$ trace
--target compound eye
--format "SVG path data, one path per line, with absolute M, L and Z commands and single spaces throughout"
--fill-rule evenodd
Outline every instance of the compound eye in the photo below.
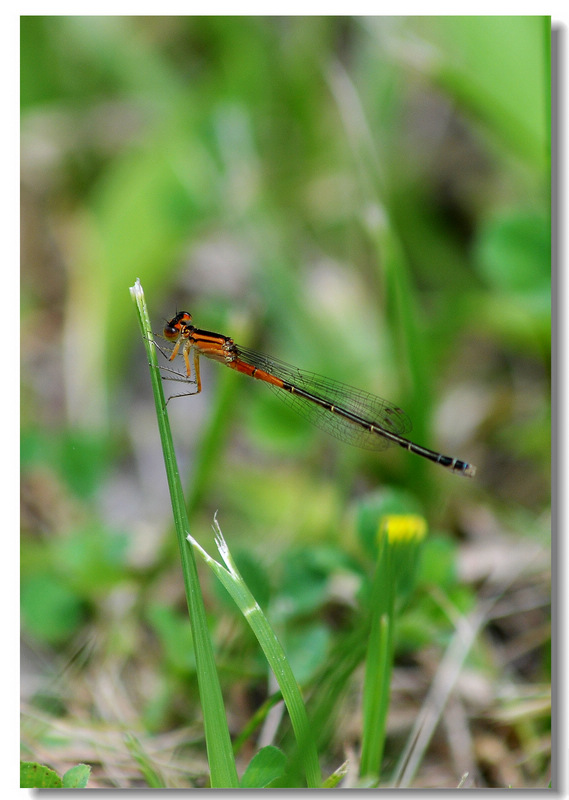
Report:
M 172 340 L 177 338 L 180 332 L 180 325 L 173 326 L 175 325 L 167 324 L 163 330 L 163 334 L 166 339 Z

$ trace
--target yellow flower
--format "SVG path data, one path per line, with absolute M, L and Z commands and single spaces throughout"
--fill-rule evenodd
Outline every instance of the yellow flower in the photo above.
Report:
M 383 516 L 380 521 L 379 534 L 385 533 L 390 544 L 408 542 L 419 542 L 426 536 L 427 530 L 427 523 L 424 517 L 414 514 L 393 514 Z

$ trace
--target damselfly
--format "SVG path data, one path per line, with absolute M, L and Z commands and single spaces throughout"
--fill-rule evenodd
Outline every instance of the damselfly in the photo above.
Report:
M 201 391 L 199 360 L 200 354 L 219 362 L 239 372 L 264 382 L 283 400 L 297 412 L 319 427 L 340 440 L 366 449 L 381 450 L 392 444 L 396 444 L 417 455 L 430 460 L 458 474 L 473 477 L 476 471 L 475 465 L 447 456 L 414 443 L 406 437 L 412 427 L 410 419 L 401 408 L 385 400 L 345 384 L 298 368 L 235 343 L 233 339 L 217 333 L 199 329 L 190 324 L 192 317 L 188 312 L 179 312 L 164 327 L 164 337 L 175 344 L 168 358 L 174 360 L 181 350 L 185 364 L 187 378 L 196 384 L 196 394 Z M 194 376 L 192 380 L 190 354 L 193 360 Z

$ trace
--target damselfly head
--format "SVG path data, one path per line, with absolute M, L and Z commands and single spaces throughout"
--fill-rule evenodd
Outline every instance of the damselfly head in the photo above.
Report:
M 192 318 L 190 313 L 183 311 L 177 313 L 174 318 L 171 319 L 163 329 L 163 334 L 166 339 L 173 340 L 177 339 L 180 335 L 185 327 L 188 325 Z

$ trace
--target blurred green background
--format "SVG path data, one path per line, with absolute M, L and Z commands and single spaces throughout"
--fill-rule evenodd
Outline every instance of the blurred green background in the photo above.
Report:
M 461 478 L 396 448 L 380 454 L 348 447 L 307 424 L 260 384 L 202 360 L 203 394 L 168 404 L 195 537 L 210 550 L 214 512 L 251 588 L 275 625 L 306 692 L 328 685 L 330 695 L 318 705 L 323 765 L 333 770 L 358 743 L 356 664 L 325 684 L 329 668 L 357 640 L 360 590 L 374 566 L 363 520 L 367 512 L 423 513 L 430 528 L 418 594 L 401 627 L 387 762 L 395 763 L 457 619 L 489 594 L 500 598 L 467 665 L 465 681 L 424 761 L 416 786 L 454 786 L 468 768 L 479 786 L 546 786 L 549 760 L 550 294 L 550 19 L 539 17 L 51 17 L 21 19 L 21 228 L 23 753 L 56 767 L 79 760 L 95 764 L 94 785 L 135 786 L 142 777 L 123 734 L 134 731 L 168 786 L 200 785 L 206 771 L 189 626 L 144 352 L 128 288 L 140 277 L 157 334 L 176 310 L 189 310 L 196 324 L 303 367 L 380 395 L 402 406 L 413 420 L 413 440 L 478 465 L 475 480 Z M 207 572 L 201 574 L 232 732 L 237 737 L 273 688 L 251 634 Z M 470 732 L 468 755 L 453 750 L 450 711 Z M 257 739 L 241 745 L 246 762 Z

